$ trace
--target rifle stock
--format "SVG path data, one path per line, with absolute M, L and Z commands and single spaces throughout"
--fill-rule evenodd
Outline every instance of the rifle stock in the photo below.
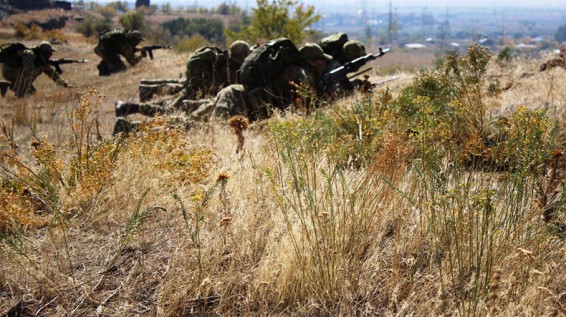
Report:
M 140 51 L 141 51 L 141 55 L 144 57 L 145 57 L 149 56 L 152 61 L 154 58 L 153 51 L 159 49 L 168 49 L 172 48 L 170 46 L 158 45 L 147 45 L 149 46 L 144 46 L 138 49 L 135 50 Z

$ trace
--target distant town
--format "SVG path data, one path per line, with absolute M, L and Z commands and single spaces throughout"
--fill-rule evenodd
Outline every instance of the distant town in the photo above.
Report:
M 557 30 L 566 20 L 566 9 L 560 9 L 540 7 L 527 10 L 519 8 L 509 8 L 501 9 L 493 8 L 474 9 L 462 7 L 447 8 L 440 10 L 436 7 L 397 7 L 394 1 L 379 3 L 379 7 L 375 7 L 366 0 L 358 0 L 347 6 L 332 1 L 315 7 L 322 18 L 311 27 L 324 34 L 336 32 L 346 32 L 352 36 L 365 42 L 382 45 L 403 46 L 413 50 L 429 46 L 454 49 L 474 41 L 486 46 L 512 45 L 520 49 L 542 49 L 550 47 Z M 202 12 L 206 14 L 207 10 L 223 5 L 237 7 L 246 12 L 250 12 L 256 1 L 197 1 L 169 2 L 162 0 L 159 4 L 150 2 L 150 0 L 120 1 L 131 9 L 145 6 L 152 8 L 151 13 L 159 13 L 164 7 L 178 12 L 185 11 Z M 30 10 L 51 8 L 67 10 L 82 8 L 91 1 L 12 0 L 0 0 L 0 4 L 3 8 L 10 7 L 16 10 Z M 104 6 L 112 1 L 93 1 Z M 4 15 L 0 9 L 0 18 Z

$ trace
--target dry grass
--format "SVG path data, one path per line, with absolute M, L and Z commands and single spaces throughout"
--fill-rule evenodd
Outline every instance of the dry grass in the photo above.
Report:
M 306 118 L 291 114 L 275 118 L 269 125 L 253 124 L 235 135 L 231 126 L 215 123 L 188 131 L 162 128 L 162 119 L 152 119 L 137 136 L 111 137 L 116 99 L 137 101 L 137 85 L 141 79 L 175 78 L 184 71 L 185 58 L 168 51 L 156 51 L 156 58 L 109 78 L 98 77 L 92 43 L 73 41 L 59 46 L 55 57 L 89 59 L 91 63 L 64 65 L 64 78 L 80 88 L 66 91 L 42 76 L 36 83 L 37 95 L 18 100 L 11 95 L 1 100 L 2 128 L 0 143 L 3 189 L 0 199 L 0 314 L 21 307 L 24 316 L 85 316 L 279 315 L 319 316 L 328 315 L 428 316 L 435 315 L 559 316 L 566 314 L 565 238 L 548 233 L 537 208 L 533 176 L 529 174 L 519 188 L 506 173 L 463 171 L 454 172 L 454 166 L 443 160 L 437 166 L 448 179 L 439 183 L 439 175 L 425 170 L 413 144 L 407 142 L 406 131 L 395 130 L 396 119 L 386 111 L 378 113 L 391 121 L 382 125 L 384 132 L 374 146 L 381 149 L 367 166 L 344 170 L 326 151 L 311 151 L 318 143 L 302 131 L 284 130 Z M 507 69 L 492 68 L 492 73 L 515 83 L 500 95 L 492 116 L 514 113 L 521 105 L 534 109 L 548 105 L 550 119 L 559 119 L 564 146 L 566 88 L 559 84 L 566 79 L 564 69 L 536 74 L 537 61 L 523 61 Z M 412 81 L 414 74 L 400 73 L 400 79 L 387 84 L 393 97 Z M 333 109 L 347 109 L 364 97 L 356 96 L 334 105 Z M 274 137 L 273 126 L 280 126 L 286 139 Z M 518 216 L 513 222 L 497 217 L 510 214 Z M 521 72 L 534 72 L 533 77 L 521 78 Z M 376 112 L 386 103 L 375 100 Z

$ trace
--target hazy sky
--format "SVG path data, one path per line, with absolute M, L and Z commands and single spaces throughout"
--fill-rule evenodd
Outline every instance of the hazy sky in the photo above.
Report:
M 430 6 L 453 7 L 483 7 L 487 8 L 498 7 L 558 7 L 560 6 L 564 8 L 566 4 L 566 0 L 546 0 L 538 2 L 539 1 L 525 0 L 499 0 L 495 1 L 491 0 L 476 0 L 454 1 L 444 0 L 430 1 L 408 0 L 399 0 L 395 1 L 392 1 L 393 5 L 404 6 Z
M 556 8 L 566 10 L 566 0 L 545 0 L 541 1 L 523 0 L 459 0 L 431 0 L 427 1 L 417 0 L 393 0 L 392 5 L 399 8 L 408 6 L 413 7 L 443 7 L 454 8 L 458 7 L 491 8 L 502 8 L 507 7 L 512 8 L 516 7 L 539 8 Z M 303 0 L 302 2 L 306 4 L 312 4 L 321 10 L 325 7 L 343 7 L 362 6 L 364 2 L 369 7 L 388 7 L 390 1 L 358 0 Z M 255 6 L 256 0 L 151 0 L 151 3 L 159 5 L 169 3 L 172 5 L 191 6 L 196 3 L 200 6 L 208 6 L 206 7 L 216 6 L 224 2 L 231 3 L 235 3 L 242 7 L 251 7 Z M 94 0 L 100 3 L 108 3 L 116 0 Z M 125 0 L 128 2 L 135 2 L 135 0 Z
M 543 0 L 539 2 L 531 0 L 467 0 L 463 1 L 453 0 L 391 0 L 392 6 L 396 9 L 402 10 L 406 8 L 419 9 L 427 8 L 432 11 L 445 10 L 453 10 L 469 8 L 490 10 L 497 9 L 513 9 L 534 8 L 555 9 L 566 13 L 566 0 Z M 325 13 L 334 13 L 338 12 L 351 13 L 359 10 L 365 7 L 369 10 L 387 11 L 389 7 L 389 0 L 301 0 L 302 3 L 315 6 L 318 12 Z M 257 0 L 151 0 L 151 4 L 162 5 L 168 3 L 175 7 L 179 6 L 188 7 L 195 6 L 211 8 L 219 5 L 223 3 L 233 3 L 245 9 L 249 9 L 255 6 Z M 92 0 L 102 4 L 117 0 Z M 135 0 L 120 0 L 131 3 L 135 3 Z

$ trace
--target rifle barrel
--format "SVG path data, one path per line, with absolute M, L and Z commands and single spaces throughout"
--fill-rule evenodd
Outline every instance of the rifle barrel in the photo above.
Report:
M 371 70 L 373 69 L 371 67 L 356 73 L 348 77 L 348 79 L 352 79 L 358 76 Z

